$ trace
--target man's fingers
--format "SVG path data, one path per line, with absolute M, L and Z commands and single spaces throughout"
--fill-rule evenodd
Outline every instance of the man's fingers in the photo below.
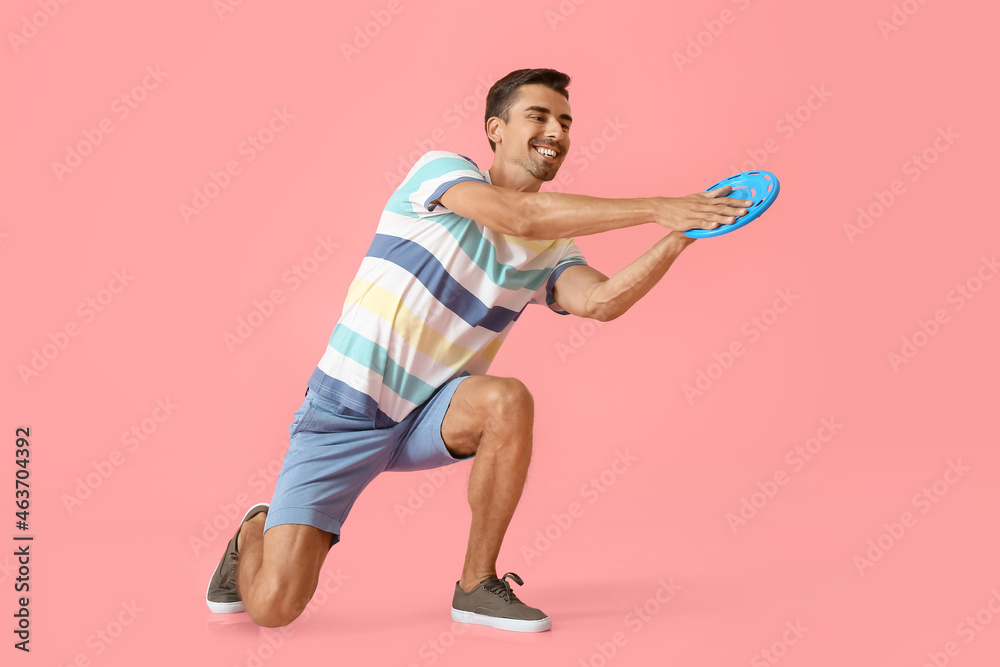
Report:
M 745 208 L 753 205 L 753 200 L 726 197 L 724 198 L 720 198 L 714 199 L 708 204 L 716 206 L 725 206 L 735 208 Z
M 723 196 L 723 197 L 731 193 L 732 189 L 732 185 L 727 185 L 720 188 L 713 190 L 700 193 L 696 193 L 705 197 L 712 198 Z
M 732 192 L 732 186 L 728 185 L 718 189 L 702 193 L 701 194 L 711 199 L 710 205 L 722 205 L 739 208 L 744 207 L 748 207 L 752 205 L 754 201 L 745 199 L 728 197 L 726 196 Z
M 734 209 L 731 213 L 725 212 L 719 212 L 706 217 L 706 221 L 711 225 L 708 229 L 713 229 L 719 226 L 724 225 L 733 224 L 740 218 L 742 214 L 738 213 L 739 209 Z
M 707 206 L 700 209 L 703 219 L 717 221 L 723 224 L 734 221 L 729 218 L 736 218 L 744 215 L 748 213 L 748 208 L 743 207 L 742 203 L 746 200 L 735 200 L 729 199 L 736 205 L 732 206 L 726 205 Z
M 693 194 L 673 200 L 679 207 L 677 220 L 671 227 L 679 230 L 702 229 L 714 229 L 722 225 L 734 223 L 742 216 L 748 213 L 753 204 L 752 200 L 734 198 L 723 196 L 732 192 L 732 186 L 727 185 L 711 191 Z

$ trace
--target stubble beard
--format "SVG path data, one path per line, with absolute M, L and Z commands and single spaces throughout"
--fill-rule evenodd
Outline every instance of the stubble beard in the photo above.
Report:
M 557 174 L 560 164 L 553 164 L 551 167 L 538 162 L 543 158 L 534 159 L 529 156 L 522 158 L 518 158 L 514 161 L 531 174 L 535 178 L 541 181 L 546 182 L 553 180 Z M 534 151 L 534 147 L 529 147 L 529 150 Z

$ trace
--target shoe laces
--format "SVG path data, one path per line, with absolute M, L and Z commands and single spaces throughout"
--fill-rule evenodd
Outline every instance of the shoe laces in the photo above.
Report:
M 523 580 L 516 573 L 508 572 L 501 578 L 494 578 L 483 583 L 488 591 L 503 598 L 510 603 L 521 602 L 513 591 L 506 579 L 509 577 L 520 586 L 523 585 Z

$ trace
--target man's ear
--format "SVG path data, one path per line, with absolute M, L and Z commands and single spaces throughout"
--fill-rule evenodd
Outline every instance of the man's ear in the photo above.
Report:
M 503 124 L 502 120 L 498 117 L 493 117 L 487 122 L 488 134 L 488 138 L 497 144 L 501 143 L 502 139 L 501 133 Z

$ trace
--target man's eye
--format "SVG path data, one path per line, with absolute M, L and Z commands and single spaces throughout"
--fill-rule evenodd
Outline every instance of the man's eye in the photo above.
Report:
M 537 119 L 541 120 L 541 117 L 536 115 L 531 117 L 533 119 Z

